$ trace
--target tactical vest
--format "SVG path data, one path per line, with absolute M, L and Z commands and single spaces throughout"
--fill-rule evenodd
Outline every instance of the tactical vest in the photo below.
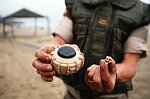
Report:
M 61 76 L 65 82 L 66 83 L 72 86 L 78 90 L 82 92 L 93 94 L 99 94 L 97 93 L 92 91 L 89 86 L 86 85 L 84 81 L 84 75 L 87 68 L 93 64 L 99 64 L 100 59 L 104 58 L 108 55 L 113 57 L 117 64 L 118 63 L 122 62 L 123 58 L 123 49 L 124 43 L 127 39 L 131 32 L 135 29 L 148 23 L 146 17 L 147 19 L 147 14 L 145 13 L 149 13 L 148 5 L 144 4 L 141 2 L 137 0 L 115 0 L 111 2 L 109 1 L 110 2 L 93 3 L 92 0 L 65 0 L 67 10 L 68 10 L 72 18 L 73 22 L 73 32 L 74 38 L 72 42 L 72 43 L 77 44 L 85 56 L 85 63 L 82 69 L 80 70 L 75 74 L 69 75 L 70 76 L 61 75 Z M 132 89 L 132 85 L 130 80 L 125 83 L 116 83 L 115 89 L 113 90 L 112 94 L 117 93 L 124 93 Z

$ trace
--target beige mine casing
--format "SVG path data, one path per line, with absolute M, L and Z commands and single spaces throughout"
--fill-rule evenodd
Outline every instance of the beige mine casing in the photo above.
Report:
M 75 45 L 65 44 L 66 45 L 59 46 L 59 47 L 54 49 L 50 54 L 52 55 L 52 59 L 51 64 L 56 72 L 59 74 L 62 74 L 67 75 L 75 73 L 80 69 L 81 69 L 84 63 L 84 57 L 83 53 L 81 53 L 79 48 L 77 48 L 79 47 Z M 57 52 L 58 52 L 59 48 L 63 47 L 64 46 L 69 46 L 73 48 L 75 50 L 76 54 L 73 58 L 68 58 L 70 59 L 60 57 Z

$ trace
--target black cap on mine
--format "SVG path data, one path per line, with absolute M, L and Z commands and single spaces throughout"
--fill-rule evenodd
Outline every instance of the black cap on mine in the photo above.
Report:
M 75 50 L 73 50 L 75 49 L 69 46 L 63 46 L 57 50 L 59 51 L 57 52 L 60 57 L 65 58 L 73 58 L 76 54 Z

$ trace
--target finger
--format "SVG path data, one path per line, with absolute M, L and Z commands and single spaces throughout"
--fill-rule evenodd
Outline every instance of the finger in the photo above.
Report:
M 40 50 L 41 50 L 47 53 L 48 54 L 50 54 L 52 50 L 58 47 L 58 45 L 51 45 L 47 44 L 49 45 L 45 45 L 40 48 Z
M 40 60 L 36 59 L 32 62 L 32 66 L 35 68 L 40 70 L 41 71 L 49 71 L 53 70 L 52 66 L 50 64 L 42 63 Z
M 109 70 L 110 74 L 115 74 L 117 70 L 116 64 L 114 60 L 114 58 L 113 60 L 110 56 L 109 58 L 111 62 L 109 66 Z
M 109 73 L 107 65 L 104 60 L 100 60 L 100 68 L 101 72 L 100 73 L 102 78 L 109 77 Z
M 84 76 L 85 79 L 86 84 L 88 82 L 87 79 L 87 75 L 90 71 L 93 65 L 91 66 L 87 69 L 85 73 L 85 78 Z
M 41 60 L 50 61 L 51 59 L 51 58 L 50 54 L 48 54 L 42 50 L 38 49 L 40 50 L 38 50 L 35 52 L 35 56 Z
M 111 80 L 111 75 L 110 75 L 108 70 L 107 65 L 104 60 L 101 60 L 100 63 L 100 68 L 101 72 L 100 73 L 102 82 L 105 92 L 111 92 L 114 86 L 114 85 Z
M 92 90 L 95 90 L 95 87 L 93 82 L 93 78 L 96 67 L 96 65 L 92 65 L 87 75 L 87 82 L 89 86 L 90 86 Z
M 114 79 L 113 83 L 117 82 L 116 81 L 116 75 L 117 69 L 116 64 L 114 60 L 114 59 L 111 58 L 110 61 L 111 59 L 111 64 L 109 66 L 109 72 L 112 77 L 113 81 Z
M 49 82 L 53 81 L 53 77 L 51 77 L 41 76 L 41 80 L 42 79 L 45 81 Z
M 45 72 L 38 70 L 37 69 L 37 73 L 41 75 L 41 76 L 52 77 L 50 76 L 55 76 L 56 74 L 56 72 L 54 70 L 49 72 Z
M 87 70 L 87 78 L 88 80 L 93 81 L 93 78 L 96 67 L 96 65 L 94 65 L 90 66 Z
M 102 93 L 104 89 L 102 85 L 100 73 L 100 66 L 97 66 L 94 74 L 93 79 L 94 85 L 96 89 L 99 93 Z

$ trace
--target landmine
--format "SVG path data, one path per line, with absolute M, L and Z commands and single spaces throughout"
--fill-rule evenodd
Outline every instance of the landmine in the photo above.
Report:
M 75 73 L 80 69 L 81 69 L 84 63 L 85 58 L 84 57 L 83 53 L 80 52 L 80 50 L 77 45 L 74 45 L 67 44 L 63 45 L 53 49 L 53 50 L 50 54 L 52 55 L 52 59 L 51 64 L 56 72 L 59 74 L 67 75 Z

